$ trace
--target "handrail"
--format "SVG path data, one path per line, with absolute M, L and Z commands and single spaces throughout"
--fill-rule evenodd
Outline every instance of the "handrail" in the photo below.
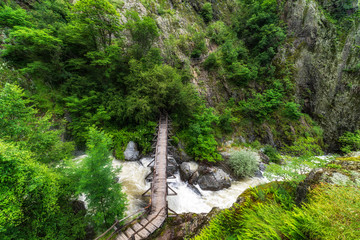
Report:
M 145 208 L 141 209 L 130 215 L 120 220 L 116 220 L 114 224 L 102 234 L 94 240 L 98 240 L 108 234 L 111 230 L 115 230 L 107 238 L 107 240 L 111 239 L 114 235 L 119 234 L 129 239 L 134 239 L 135 236 L 141 238 L 147 236 L 157 229 L 159 224 L 162 225 L 164 221 L 168 216 L 168 204 L 166 198 L 168 194 L 168 187 L 166 183 L 166 192 L 159 195 L 153 184 L 144 194 L 148 193 L 151 190 L 150 204 Z M 153 138 L 157 141 L 154 147 L 155 152 L 153 161 L 154 165 L 153 172 L 153 179 L 157 176 L 163 178 L 163 163 L 167 168 L 169 153 L 168 149 L 169 141 L 169 126 L 171 123 L 168 114 L 165 112 L 160 115 L 157 130 L 157 138 L 161 135 L 161 139 Z M 160 203 L 153 205 L 152 203 L 155 197 L 160 197 Z M 164 196 L 165 206 L 161 203 Z M 163 181 L 162 179 L 159 186 L 162 186 Z M 157 175 L 157 170 L 162 171 Z M 161 208 L 157 213 L 156 210 L 161 207 Z M 143 222 L 142 218 L 147 221 L 148 222 Z M 165 216 L 160 216 L 163 212 Z M 152 174 L 150 173 L 146 178 L 147 178 Z M 150 231 L 148 227 L 151 224 Z M 171 191 L 175 193 L 175 191 L 171 189 Z M 122 223 L 120 227 L 118 223 Z M 129 221 L 129 218 L 134 218 Z M 144 234 L 140 231 L 144 231 Z M 148 215 L 144 214 L 148 213 Z
M 134 213 L 120 220 L 116 220 L 114 224 L 102 234 L 98 237 L 93 240 L 97 240 L 104 236 L 113 228 L 119 223 L 139 213 L 140 212 L 144 211 L 145 212 L 147 207 L 143 209 L 140 209 Z
M 161 211 L 165 209 L 167 207 L 164 207 L 160 209 L 156 215 L 157 216 L 155 216 L 150 220 L 148 220 L 148 223 L 147 223 L 141 228 L 135 232 L 133 233 L 131 237 L 133 237 L 141 231 L 141 230 L 146 229 L 146 225 L 147 226 L 155 219 L 160 215 Z

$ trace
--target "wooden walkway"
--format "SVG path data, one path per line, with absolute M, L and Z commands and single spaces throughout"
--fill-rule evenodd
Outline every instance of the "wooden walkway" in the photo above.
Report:
M 167 183 L 167 179 L 168 135 L 168 118 L 166 114 L 165 116 L 161 116 L 159 123 L 158 130 L 154 163 L 153 177 L 152 175 L 151 196 L 151 206 L 149 214 L 145 217 L 136 221 L 133 225 L 131 225 L 125 230 L 117 235 L 116 240 L 145 239 L 162 226 L 168 215 L 167 196 L 168 190 Z

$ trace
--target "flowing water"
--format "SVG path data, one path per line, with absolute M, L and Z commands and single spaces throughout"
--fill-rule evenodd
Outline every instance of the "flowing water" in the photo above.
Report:
M 180 179 L 179 173 L 174 174 L 177 179 L 169 180 L 169 186 L 177 192 L 177 196 L 167 196 L 169 207 L 177 213 L 193 212 L 194 213 L 208 213 L 213 207 L 226 208 L 230 207 L 236 200 L 239 195 L 249 187 L 253 187 L 266 182 L 266 179 L 260 178 L 251 178 L 240 181 L 234 181 L 230 188 L 218 191 L 203 191 L 199 186 L 195 186 L 196 189 L 192 188 Z M 121 166 L 121 171 L 118 176 L 122 185 L 123 191 L 127 194 L 129 203 L 127 214 L 133 213 L 147 205 L 146 199 L 141 196 L 144 192 L 150 188 L 150 183 L 145 182 L 145 178 L 150 172 L 150 167 L 146 166 L 151 162 L 151 158 L 144 158 L 137 162 L 124 162 L 114 159 L 113 162 L 113 166 L 117 167 Z

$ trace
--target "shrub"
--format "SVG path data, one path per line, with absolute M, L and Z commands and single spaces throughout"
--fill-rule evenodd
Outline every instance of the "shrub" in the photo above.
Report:
M 232 33 L 231 32 L 223 21 L 217 21 L 213 23 L 207 28 L 207 34 L 213 42 L 214 41 L 217 45 L 222 44 L 228 39 L 232 37 Z
M 213 16 L 213 11 L 211 3 L 208 2 L 204 4 L 202 8 L 200 13 L 206 23 L 210 22 L 212 20 Z
M 242 150 L 244 151 L 237 151 L 231 154 L 229 162 L 231 167 L 234 171 L 237 176 L 240 177 L 252 176 L 258 168 L 258 161 L 256 158 L 256 154 L 250 151 Z
M 345 132 L 339 139 L 339 141 L 341 144 L 342 145 L 341 150 L 346 153 L 360 149 L 360 130 L 356 130 L 354 133 L 350 132 Z
M 290 155 L 295 156 L 300 156 L 309 157 L 323 154 L 323 152 L 321 148 L 318 144 L 316 139 L 311 137 L 300 137 L 294 142 L 292 146 L 288 146 L 286 145 L 281 149 L 285 152 Z
M 218 116 L 215 115 L 212 108 L 208 108 L 207 109 L 205 105 L 201 105 L 193 117 L 190 121 L 186 129 L 179 133 L 179 136 L 182 141 L 185 142 L 186 148 L 186 152 L 192 156 L 195 160 L 200 161 L 206 160 L 204 161 L 212 162 L 221 161 L 222 159 L 220 155 L 217 150 L 217 143 L 214 134 L 213 125 L 219 122 Z
M 209 71 L 212 70 L 213 70 L 217 69 L 220 65 L 220 63 L 215 53 L 211 53 L 206 59 L 204 62 L 204 68 Z
M 285 102 L 283 113 L 284 116 L 292 120 L 298 120 L 301 116 L 302 115 L 300 109 L 300 105 L 296 103 L 292 102 L 287 102 L 286 104 Z
M 207 50 L 205 39 L 203 37 L 199 36 L 194 38 L 195 44 L 195 45 L 191 54 L 191 57 L 194 58 L 200 58 L 201 54 L 202 54 L 208 51 Z
M 279 163 L 281 159 L 281 155 L 278 153 L 277 149 L 276 149 L 269 145 L 266 145 L 264 149 L 264 154 L 265 154 L 269 157 L 270 161 L 275 163 Z

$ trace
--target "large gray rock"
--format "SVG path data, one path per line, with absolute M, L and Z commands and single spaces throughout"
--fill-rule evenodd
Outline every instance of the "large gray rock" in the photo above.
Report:
M 130 141 L 127 146 L 126 151 L 125 149 L 124 154 L 125 160 L 130 161 L 134 161 L 139 160 L 139 151 L 138 151 L 136 143 L 132 141 Z
M 180 166 L 180 176 L 183 182 L 184 181 L 189 181 L 198 170 L 199 169 L 199 165 L 197 163 L 193 162 L 183 162 Z M 194 179 L 193 180 L 194 182 Z
M 211 168 L 211 172 L 207 173 L 204 175 L 200 176 L 200 177 L 197 182 L 202 190 L 206 190 L 217 191 L 231 186 L 231 181 L 230 176 L 221 169 L 219 168 Z

